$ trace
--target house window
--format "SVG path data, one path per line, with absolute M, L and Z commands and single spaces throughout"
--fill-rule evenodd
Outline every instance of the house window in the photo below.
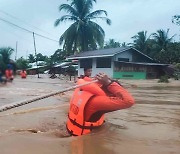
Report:
M 118 61 L 129 62 L 129 58 L 118 58 Z
M 111 58 L 97 58 L 96 63 L 96 68 L 111 68 Z
M 80 62 L 80 68 L 92 68 L 92 59 L 81 59 Z

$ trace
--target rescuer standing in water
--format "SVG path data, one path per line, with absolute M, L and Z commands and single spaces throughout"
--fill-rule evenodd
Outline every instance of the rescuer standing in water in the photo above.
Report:
M 107 75 L 103 73 L 98 73 L 95 78 L 100 82 L 96 83 L 92 83 L 86 86 L 81 87 L 76 89 L 75 90 L 70 102 L 69 115 L 68 113 L 67 129 L 70 135 L 78 136 L 81 135 L 90 133 L 93 129 L 100 127 L 104 122 L 104 114 L 110 112 L 114 111 L 131 107 L 134 103 L 134 99 L 129 92 L 116 82 L 110 79 Z M 82 84 L 88 82 L 89 82 L 88 76 L 87 81 L 85 77 L 82 80 L 82 78 L 77 81 L 78 84 Z

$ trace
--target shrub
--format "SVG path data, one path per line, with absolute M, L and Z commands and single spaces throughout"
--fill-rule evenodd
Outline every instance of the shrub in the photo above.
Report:
M 169 83 L 168 76 L 164 75 L 166 76 L 161 76 L 159 80 L 158 81 L 158 82 L 163 83 Z

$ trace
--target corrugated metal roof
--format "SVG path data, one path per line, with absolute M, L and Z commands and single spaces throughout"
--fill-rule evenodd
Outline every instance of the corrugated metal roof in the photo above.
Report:
M 55 68 L 58 67 L 62 67 L 72 65 L 76 65 L 77 64 L 78 66 L 77 62 L 62 62 L 62 63 L 54 65 L 53 67 Z
M 39 68 L 44 68 L 48 66 L 34 66 L 30 68 L 25 69 L 27 70 L 31 70 Z
M 110 56 L 111 57 L 118 53 L 123 52 L 132 48 L 133 47 L 120 47 L 118 48 L 103 49 L 90 51 L 82 52 L 76 55 L 73 55 L 66 58 L 68 59 L 79 59 L 86 58 L 101 57 L 106 57 Z
M 71 64 L 73 62 L 62 62 L 62 63 L 54 65 L 53 67 L 61 67 Z

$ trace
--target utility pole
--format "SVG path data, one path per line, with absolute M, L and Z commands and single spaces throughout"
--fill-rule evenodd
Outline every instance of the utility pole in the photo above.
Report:
M 15 58 L 15 62 L 17 59 L 17 48 L 18 42 L 16 40 L 16 47 Z
M 37 69 L 38 78 L 40 78 L 39 75 L 39 73 L 37 61 L 37 55 L 36 50 L 35 37 L 34 33 L 33 31 L 33 36 L 34 44 L 35 56 Z

